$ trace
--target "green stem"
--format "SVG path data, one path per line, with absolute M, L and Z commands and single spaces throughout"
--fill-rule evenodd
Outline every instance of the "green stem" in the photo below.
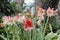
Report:
M 17 35 L 17 39 L 20 40 L 18 33 Z
M 31 30 L 30 32 L 30 40 L 31 40 Z
M 15 40 L 15 34 L 13 32 L 13 40 Z
M 52 26 L 53 25 L 49 24 L 50 31 L 53 32 L 52 27 Z
M 15 24 L 16 28 L 17 35 L 17 39 L 20 40 L 19 35 L 19 30 L 18 32 L 19 26 L 18 28 L 17 24 Z
M 17 35 L 16 33 L 17 40 L 20 40 L 19 36 L 19 32 L 17 27 L 16 29 Z
M 13 40 L 15 40 L 15 26 L 13 26 Z
M 5 30 L 7 34 L 7 40 L 9 40 L 9 36 L 8 31 L 6 26 L 5 25 Z
M 7 40 L 9 40 L 9 35 L 7 30 Z
M 46 20 L 45 27 L 43 33 L 43 38 L 45 36 L 45 32 L 49 19 L 49 17 L 47 17 L 47 22 Z
M 40 25 L 41 29 L 41 40 L 43 40 L 43 31 L 42 33 L 43 29 L 43 26 Z
M 33 29 L 33 35 L 32 40 L 36 40 L 36 31 L 37 30 Z

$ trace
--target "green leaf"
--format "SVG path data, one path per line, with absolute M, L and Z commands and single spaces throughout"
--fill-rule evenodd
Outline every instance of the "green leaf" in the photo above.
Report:
M 57 40 L 60 40 L 60 35 L 59 33 Z
M 60 34 L 60 29 L 56 31 L 58 32 L 56 33 Z
M 4 39 L 5 40 L 6 40 L 8 39 L 3 36 L 1 34 L 0 37 Z
M 37 40 L 42 40 L 43 37 L 41 36 L 43 36 L 41 31 L 39 30 L 41 29 L 37 29 Z
M 56 33 L 50 32 L 52 33 L 47 34 L 45 38 L 45 40 L 53 40 L 51 39 L 57 36 L 57 33 Z

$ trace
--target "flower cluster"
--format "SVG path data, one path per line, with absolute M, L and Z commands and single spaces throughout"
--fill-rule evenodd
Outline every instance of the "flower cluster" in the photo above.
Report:
M 37 18 L 38 20 L 37 22 L 39 25 L 42 21 L 42 19 L 43 21 L 45 16 L 50 17 L 57 15 L 58 10 L 54 10 L 54 8 L 50 8 L 50 7 L 46 10 L 42 8 L 39 8 L 38 12 L 37 10 Z
M 24 30 L 29 30 L 30 32 L 33 28 L 33 24 L 32 20 L 27 16 L 31 15 L 29 13 L 25 13 L 25 14 L 21 16 L 21 14 L 20 14 L 13 16 L 5 16 L 1 19 L 3 19 L 3 23 L 4 25 L 8 24 L 6 25 L 12 25 L 17 23 L 15 22 L 19 22 L 23 24 L 24 26 Z M 37 23 L 40 25 L 43 20 L 44 20 L 45 16 L 51 17 L 57 15 L 58 10 L 54 10 L 54 9 L 49 7 L 47 10 L 43 9 L 44 8 L 39 8 L 37 12 L 37 19 L 38 19 Z M 2 26 L 1 24 L 0 26 Z
M 2 17 L 4 26 L 7 25 L 12 25 L 17 23 L 15 22 L 18 22 L 22 24 L 23 26 L 24 24 L 24 30 L 29 30 L 29 32 L 32 28 L 33 30 L 33 25 L 31 20 L 29 19 L 27 15 L 29 14 L 27 14 L 27 13 L 22 16 L 21 15 L 21 14 L 13 16 L 4 16 L 3 19 Z M 2 25 L 1 24 L 1 26 L 2 26 Z

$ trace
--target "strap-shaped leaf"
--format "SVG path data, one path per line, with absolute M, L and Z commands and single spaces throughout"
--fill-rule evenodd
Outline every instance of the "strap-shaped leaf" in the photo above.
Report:
M 4 39 L 5 40 L 6 40 L 8 39 L 3 36 L 1 34 L 0 37 Z

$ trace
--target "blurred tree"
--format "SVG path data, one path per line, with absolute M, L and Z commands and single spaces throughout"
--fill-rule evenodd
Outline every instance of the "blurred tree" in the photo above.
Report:
M 21 13 L 23 12 L 23 6 L 24 0 L 14 0 L 12 1 L 16 3 L 16 8 L 20 14 Z
M 59 0 L 45 0 L 42 4 L 42 8 L 47 9 L 49 7 L 56 9 L 57 7 L 57 3 L 58 5 Z
M 13 8 L 8 0 L 0 0 L 0 13 L 2 17 L 2 13 L 3 15 L 7 15 L 7 16 L 15 13 L 15 9 Z

